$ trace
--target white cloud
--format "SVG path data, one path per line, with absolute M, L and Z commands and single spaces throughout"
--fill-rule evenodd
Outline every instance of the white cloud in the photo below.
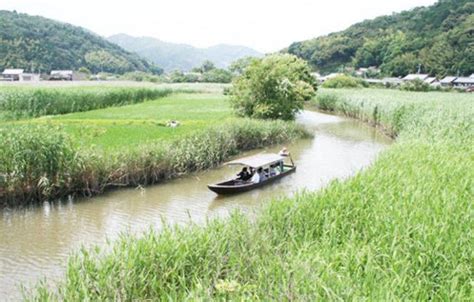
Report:
M 157 0 L 111 1 L 89 0 L 75 1 L 49 0 L 1 0 L 0 9 L 14 10 L 55 19 L 84 27 L 104 36 L 120 33 L 125 33 L 138 36 L 152 36 L 166 41 L 188 43 L 196 46 L 205 47 L 219 43 L 237 44 L 246 45 L 266 52 L 275 51 L 287 46 L 292 42 L 306 39 L 343 29 L 358 21 L 412 8 L 416 6 L 434 4 L 436 0 L 360 0 L 356 1 L 344 0 L 317 1 L 301 0 L 281 0 L 277 1 L 263 0 L 230 0 L 226 1 L 208 0 L 193 1 L 189 0 L 175 0 L 171 1 Z

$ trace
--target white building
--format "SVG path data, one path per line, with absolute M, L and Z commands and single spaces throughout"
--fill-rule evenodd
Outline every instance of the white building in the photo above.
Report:
M 26 73 L 22 73 L 21 75 L 20 73 L 19 80 L 21 82 L 36 82 L 40 81 L 40 75 L 38 74 Z
M 440 81 L 442 87 L 443 86 L 452 86 L 454 81 L 458 78 L 455 77 L 453 76 L 447 76 Z
M 418 80 L 424 81 L 429 78 L 429 75 L 427 74 L 410 74 L 406 76 L 401 80 L 405 81 L 409 81 Z
M 5 69 L 2 73 L 3 80 L 8 81 L 18 81 L 20 80 L 20 76 L 23 74 L 24 70 L 25 69 Z
M 454 87 L 459 88 L 465 88 L 474 87 L 474 78 L 470 77 L 460 77 L 453 81 L 453 83 Z
M 52 70 L 50 74 L 50 80 L 61 80 L 72 81 L 73 79 L 74 74 L 72 70 Z

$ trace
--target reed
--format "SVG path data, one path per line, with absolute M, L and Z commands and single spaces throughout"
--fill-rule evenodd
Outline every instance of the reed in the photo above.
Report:
M 134 87 L 107 87 L 58 88 L 49 88 L 3 87 L 0 91 L 0 111 L 3 111 L 1 118 L 6 119 L 15 119 L 37 117 L 47 115 L 54 115 L 86 111 L 114 106 L 121 106 L 129 104 L 133 104 L 163 97 L 170 94 L 173 90 L 168 88 Z
M 210 221 L 206 226 L 170 227 L 159 233 L 150 231 L 139 237 L 127 235 L 103 249 L 84 250 L 70 259 L 64 281 L 59 283 L 57 292 L 41 285 L 29 298 L 40 300 L 214 300 L 406 300 L 467 301 L 472 299 L 473 243 L 472 231 L 474 190 L 474 161 L 472 150 L 474 139 L 472 99 L 456 94 L 412 94 L 407 92 L 385 95 L 376 90 L 335 91 L 339 99 L 335 111 L 375 121 L 394 131 L 399 141 L 381 155 L 372 167 L 345 181 L 335 181 L 320 192 L 308 193 L 272 202 L 252 223 L 244 215 L 236 213 L 228 220 Z
M 74 145 L 62 127 L 46 125 L 35 125 L 13 126 L 0 128 L 0 137 L 5 143 L 1 145 L 0 170 L 2 174 L 2 183 L 0 187 L 0 204 L 12 206 L 46 200 L 72 194 L 89 196 L 100 193 L 109 188 L 120 186 L 132 186 L 152 184 L 187 173 L 206 169 L 217 165 L 229 157 L 242 151 L 284 142 L 308 135 L 303 128 L 293 123 L 279 122 L 267 122 L 239 119 L 225 122 L 184 136 L 175 140 L 144 144 L 137 148 L 131 149 L 126 152 L 106 152 L 99 149 L 87 149 Z

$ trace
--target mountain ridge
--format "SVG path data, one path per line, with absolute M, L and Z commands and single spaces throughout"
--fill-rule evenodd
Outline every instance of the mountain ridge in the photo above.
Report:
M 247 56 L 254 56 L 258 57 L 263 56 L 263 54 L 251 48 L 244 46 L 221 43 L 209 47 L 203 48 L 196 47 L 188 44 L 167 42 L 153 37 L 145 36 L 137 37 L 122 33 L 107 37 L 107 40 L 120 46 L 125 49 L 136 53 L 162 67 L 167 71 L 177 70 L 188 71 L 195 67 L 199 66 L 206 60 L 212 61 L 217 67 L 223 68 L 228 67 L 234 60 Z
M 86 67 L 94 73 L 101 72 L 123 73 L 136 70 L 157 73 L 162 73 L 161 69 L 135 54 L 127 51 L 85 28 L 39 16 L 30 15 L 14 11 L 0 10 L 0 69 L 11 68 L 22 68 L 28 71 L 37 72 L 48 72 L 54 69 L 72 69 L 76 70 L 82 67 Z
M 345 67 L 360 67 L 379 66 L 386 75 L 401 76 L 417 71 L 419 67 L 424 72 L 434 75 L 443 76 L 449 74 L 460 74 L 469 75 L 474 72 L 474 2 L 470 0 L 441 0 L 432 5 L 383 16 L 357 23 L 344 30 L 307 40 L 293 43 L 281 51 L 291 53 L 308 61 L 314 69 L 324 73 L 339 71 Z

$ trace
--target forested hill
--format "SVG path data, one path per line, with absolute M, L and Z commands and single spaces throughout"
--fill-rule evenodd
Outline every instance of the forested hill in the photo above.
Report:
M 243 46 L 221 44 L 207 48 L 197 48 L 190 45 L 165 42 L 151 37 L 135 37 L 124 34 L 118 34 L 108 38 L 109 41 L 115 43 L 127 50 L 135 52 L 141 56 L 153 62 L 168 71 L 177 70 L 188 71 L 195 67 L 201 66 L 204 61 L 208 60 L 213 62 L 217 67 L 224 68 L 228 67 L 232 62 L 238 59 L 249 56 L 256 57 L 264 56 L 257 51 L 247 47 Z
M 103 38 L 82 28 L 36 16 L 7 11 L 0 11 L 0 69 L 9 68 L 22 68 L 28 71 L 39 72 L 48 72 L 55 69 L 71 69 L 75 70 L 85 66 L 93 72 L 103 72 L 121 73 L 138 70 L 159 73 L 160 69 L 137 55 L 126 51 L 118 46 L 109 42 Z
M 386 75 L 402 76 L 415 71 L 421 66 L 421 71 L 435 75 L 442 76 L 447 74 L 458 75 L 469 75 L 474 72 L 474 0 L 441 0 L 432 6 L 416 8 L 412 10 L 381 17 L 356 24 L 343 31 L 301 42 L 294 43 L 285 50 L 307 60 L 313 65 L 314 69 L 324 73 L 332 72 L 348 66 L 359 67 L 379 66 Z

